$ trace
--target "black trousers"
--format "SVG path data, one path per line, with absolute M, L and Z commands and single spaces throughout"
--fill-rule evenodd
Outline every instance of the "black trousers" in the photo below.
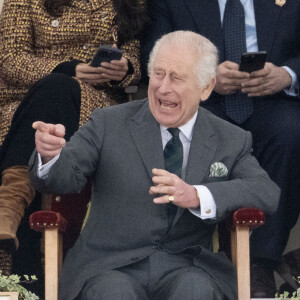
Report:
M 35 147 L 35 131 L 32 127 L 33 122 L 39 120 L 44 122 L 56 124 L 57 123 L 63 124 L 66 128 L 66 139 L 68 140 L 78 128 L 81 99 L 81 92 L 79 83 L 70 76 L 58 73 L 53 73 L 40 80 L 34 85 L 30 89 L 18 108 L 13 118 L 10 129 L 3 143 L 0 152 L 0 171 L 12 166 L 19 165 L 27 165 L 30 157 Z
M 276 263 L 280 262 L 284 250 L 288 240 L 290 231 L 295 224 L 299 215 L 300 197 L 300 103 L 293 100 L 280 97 L 271 98 L 254 98 L 254 112 L 248 120 L 239 127 L 251 132 L 253 137 L 253 152 L 260 164 L 266 171 L 270 177 L 281 189 L 281 196 L 279 205 L 275 214 L 271 216 L 267 216 L 266 224 L 252 233 L 251 238 L 251 258 L 266 258 L 272 260 Z M 225 120 L 230 121 L 226 115 L 224 102 L 215 102 L 201 103 L 202 106 Z

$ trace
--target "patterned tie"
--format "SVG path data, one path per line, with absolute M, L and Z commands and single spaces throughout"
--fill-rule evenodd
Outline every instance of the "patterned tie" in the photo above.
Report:
M 246 42 L 245 19 L 245 15 L 244 8 L 240 1 L 241 0 L 227 0 L 224 14 L 223 23 L 223 34 L 225 49 L 225 59 L 240 64 L 240 58 L 242 53 L 246 51 Z M 225 96 L 225 103 L 227 116 L 238 124 L 242 124 L 253 112 L 253 103 L 251 98 L 247 98 L 249 97 L 239 91 L 233 94 Z
M 168 128 L 168 130 L 172 135 L 172 137 L 166 145 L 164 151 L 165 169 L 169 172 L 176 174 L 179 177 L 181 177 L 181 173 L 183 160 L 183 147 L 181 141 L 179 137 L 180 129 L 176 128 Z M 177 206 L 172 204 L 173 203 L 169 203 L 168 206 L 168 231 L 169 231 L 171 227 L 175 217 L 177 210 Z

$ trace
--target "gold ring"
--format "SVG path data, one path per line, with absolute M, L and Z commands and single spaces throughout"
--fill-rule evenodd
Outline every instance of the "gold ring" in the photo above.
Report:
M 172 203 L 174 200 L 174 196 L 170 196 L 168 197 L 169 203 Z

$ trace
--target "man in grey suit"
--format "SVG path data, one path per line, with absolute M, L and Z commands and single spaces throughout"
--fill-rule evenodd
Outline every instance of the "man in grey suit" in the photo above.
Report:
M 149 60 L 149 70 L 150 80 L 147 99 L 95 111 L 88 122 L 66 144 L 63 126 L 37 122 L 32 125 L 36 130 L 36 151 L 32 157 L 30 163 L 32 182 L 39 191 L 60 193 L 79 192 L 90 176 L 93 182 L 90 214 L 86 225 L 75 245 L 69 252 L 65 260 L 60 281 L 59 296 L 60 300 L 139 299 L 215 299 L 237 300 L 235 271 L 231 263 L 223 253 L 213 254 L 212 249 L 212 237 L 216 224 L 229 213 L 241 207 L 255 206 L 269 213 L 275 212 L 278 202 L 279 190 L 251 154 L 252 139 L 250 133 L 218 118 L 199 106 L 200 101 L 206 101 L 214 87 L 217 63 L 217 51 L 214 45 L 205 38 L 195 33 L 179 31 L 164 36 L 156 43 Z

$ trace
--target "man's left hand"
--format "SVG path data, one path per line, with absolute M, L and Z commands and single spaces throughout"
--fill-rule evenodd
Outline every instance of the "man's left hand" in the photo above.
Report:
M 278 67 L 271 63 L 265 63 L 265 67 L 262 69 L 251 73 L 251 78 L 245 82 L 241 84 L 243 93 L 247 93 L 249 97 L 263 96 L 267 95 L 271 95 L 281 91 L 291 85 L 292 79 L 288 72 L 282 67 Z
M 165 170 L 161 169 L 152 169 L 153 176 L 152 181 L 157 185 L 151 186 L 149 192 L 151 195 L 156 194 L 166 194 L 162 196 L 154 198 L 154 203 L 159 204 L 165 204 L 170 202 L 169 197 L 172 196 L 174 197 L 173 204 L 183 208 L 196 208 L 200 206 L 200 201 L 197 195 L 195 188 L 191 185 L 187 184 L 176 175 Z

